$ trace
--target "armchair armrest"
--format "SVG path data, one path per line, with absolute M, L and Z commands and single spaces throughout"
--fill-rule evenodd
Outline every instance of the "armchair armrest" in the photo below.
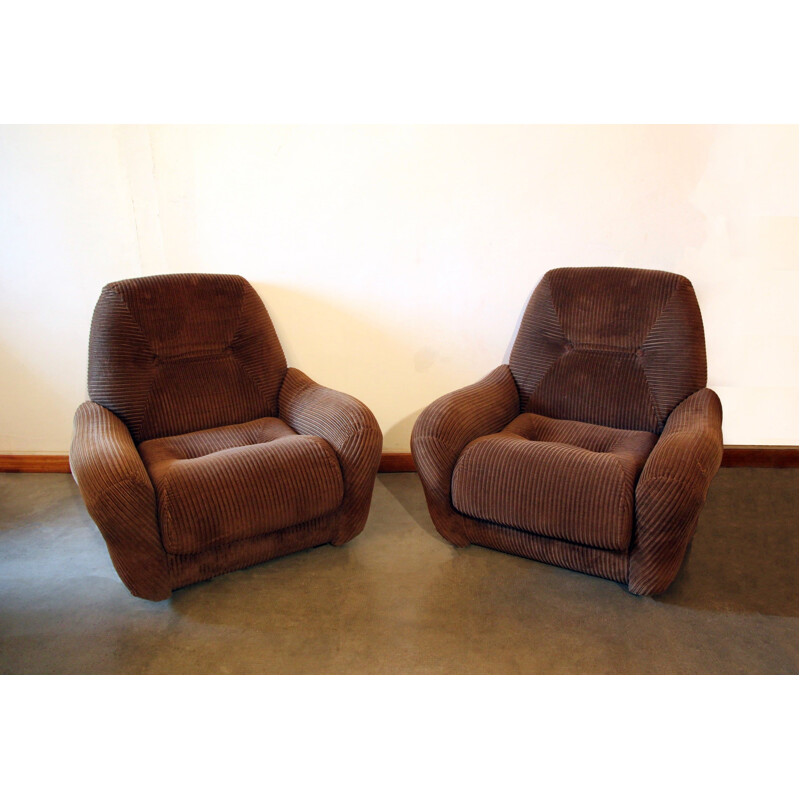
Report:
M 722 409 L 718 396 L 710 389 L 704 388 L 686 398 L 670 413 L 663 431 L 645 464 L 636 487 L 636 527 L 629 568 L 629 589 L 636 594 L 656 594 L 665 590 L 676 576 L 694 531 L 711 482 L 722 461 Z
M 366 523 L 373 487 L 379 464 L 382 445 L 382 433 L 374 415 L 363 403 L 348 395 L 319 385 L 302 372 L 294 368 L 288 368 L 278 397 L 279 417 L 300 435 L 316 435 L 328 442 L 338 456 L 344 483 L 344 498 L 338 513 L 341 519 L 339 532 L 332 543 L 336 545 L 344 544 L 358 534 Z
M 104 407 L 90 401 L 79 406 L 74 417 L 73 437 L 70 449 L 70 467 L 90 515 L 100 530 L 106 542 L 112 562 L 124 583 L 134 595 L 151 600 L 162 600 L 170 596 L 171 588 L 165 552 L 162 545 L 157 520 L 155 491 L 127 427 L 117 416 Z
M 459 456 L 468 443 L 481 436 L 497 432 L 520 413 L 519 392 L 508 365 L 501 365 L 478 382 L 443 396 L 433 402 L 421 413 L 414 426 L 411 437 L 412 455 L 426 494 L 429 510 L 436 526 L 454 544 L 465 546 L 470 542 L 456 524 L 450 498 L 452 473 Z

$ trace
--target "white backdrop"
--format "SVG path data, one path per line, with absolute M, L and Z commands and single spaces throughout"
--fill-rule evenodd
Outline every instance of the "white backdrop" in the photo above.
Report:
M 602 265 L 660 268 L 681 273 L 693 280 L 705 321 L 710 385 L 721 395 L 727 444 L 797 444 L 798 314 L 798 129 L 794 126 L 125 126 L 1 126 L 0 139 L 0 453 L 64 453 L 69 447 L 73 409 L 86 397 L 86 353 L 91 312 L 102 286 L 111 280 L 163 272 L 238 272 L 256 286 L 272 316 L 290 363 L 326 385 L 351 393 L 369 405 L 384 429 L 384 451 L 408 452 L 410 428 L 422 407 L 443 393 L 476 380 L 505 359 L 527 297 L 544 272 L 551 267 Z

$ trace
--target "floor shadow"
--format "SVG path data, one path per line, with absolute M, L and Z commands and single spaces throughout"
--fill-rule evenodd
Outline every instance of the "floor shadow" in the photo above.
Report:
M 198 674 L 467 674 L 730 673 L 780 674 L 797 672 L 796 570 L 796 501 L 793 497 L 797 471 L 735 469 L 722 472 L 685 570 L 664 598 L 635 597 L 619 584 L 479 547 L 455 548 L 436 534 L 426 514 L 422 490 L 414 474 L 383 474 L 376 483 L 370 516 L 363 533 L 341 548 L 325 546 L 297 553 L 176 591 L 168 602 L 151 603 L 130 596 L 115 574 L 101 536 L 74 504 L 75 488 L 70 476 L 2 476 L 13 522 L 0 538 L 0 672 Z M 770 519 L 756 534 L 749 526 L 757 513 Z M 765 508 L 747 508 L 757 497 L 764 497 Z
M 691 548 L 675 581 L 665 593 L 655 598 L 660 603 L 702 610 L 793 617 L 798 616 L 798 469 L 720 469 L 712 484 Z
M 445 541 L 438 532 L 429 513 L 425 499 L 422 485 L 416 472 L 410 473 L 390 473 L 385 476 L 379 475 L 378 479 L 384 485 L 386 489 L 403 508 L 424 533 L 441 541 Z
M 697 532 L 679 573 L 674 582 L 665 593 L 649 599 L 656 603 L 698 610 L 789 617 L 798 617 L 798 517 L 797 470 L 741 469 L 721 469 L 712 485 L 698 524 Z M 382 483 L 426 535 L 442 540 L 428 512 L 421 484 L 415 472 L 401 475 L 386 475 Z

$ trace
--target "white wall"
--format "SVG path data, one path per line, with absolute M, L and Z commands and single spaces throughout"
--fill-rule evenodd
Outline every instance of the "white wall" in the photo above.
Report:
M 193 271 L 241 273 L 256 286 L 272 315 L 290 362 L 321 382 L 355 395 L 371 406 L 384 430 L 386 451 L 408 451 L 412 423 L 423 407 L 442 393 L 476 380 L 504 359 L 529 293 L 547 269 L 557 266 L 614 265 L 660 268 L 686 274 L 695 284 L 706 326 L 710 385 L 720 394 L 725 412 L 724 437 L 729 444 L 797 444 L 798 300 L 798 127 L 590 126 L 10 127 L 0 127 L 0 453 L 66 452 L 74 408 L 85 398 L 86 352 L 91 311 L 102 286 L 110 280 L 162 272 Z

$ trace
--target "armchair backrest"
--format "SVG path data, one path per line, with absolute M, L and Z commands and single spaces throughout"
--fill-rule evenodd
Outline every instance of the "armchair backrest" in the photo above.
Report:
M 511 353 L 509 365 L 520 392 L 521 409 L 553 417 L 594 423 L 612 427 L 660 433 L 670 412 L 684 398 L 706 386 L 706 355 L 702 318 L 691 282 L 681 275 L 660 271 L 624 268 L 596 267 L 554 269 L 546 274 L 531 296 Z
M 90 399 L 117 414 L 127 425 L 135 442 L 277 415 L 277 395 L 286 370 L 286 360 L 269 315 L 254 288 L 239 275 L 177 274 L 152 276 L 109 283 L 103 290 L 94 311 L 90 333 L 88 382 Z

